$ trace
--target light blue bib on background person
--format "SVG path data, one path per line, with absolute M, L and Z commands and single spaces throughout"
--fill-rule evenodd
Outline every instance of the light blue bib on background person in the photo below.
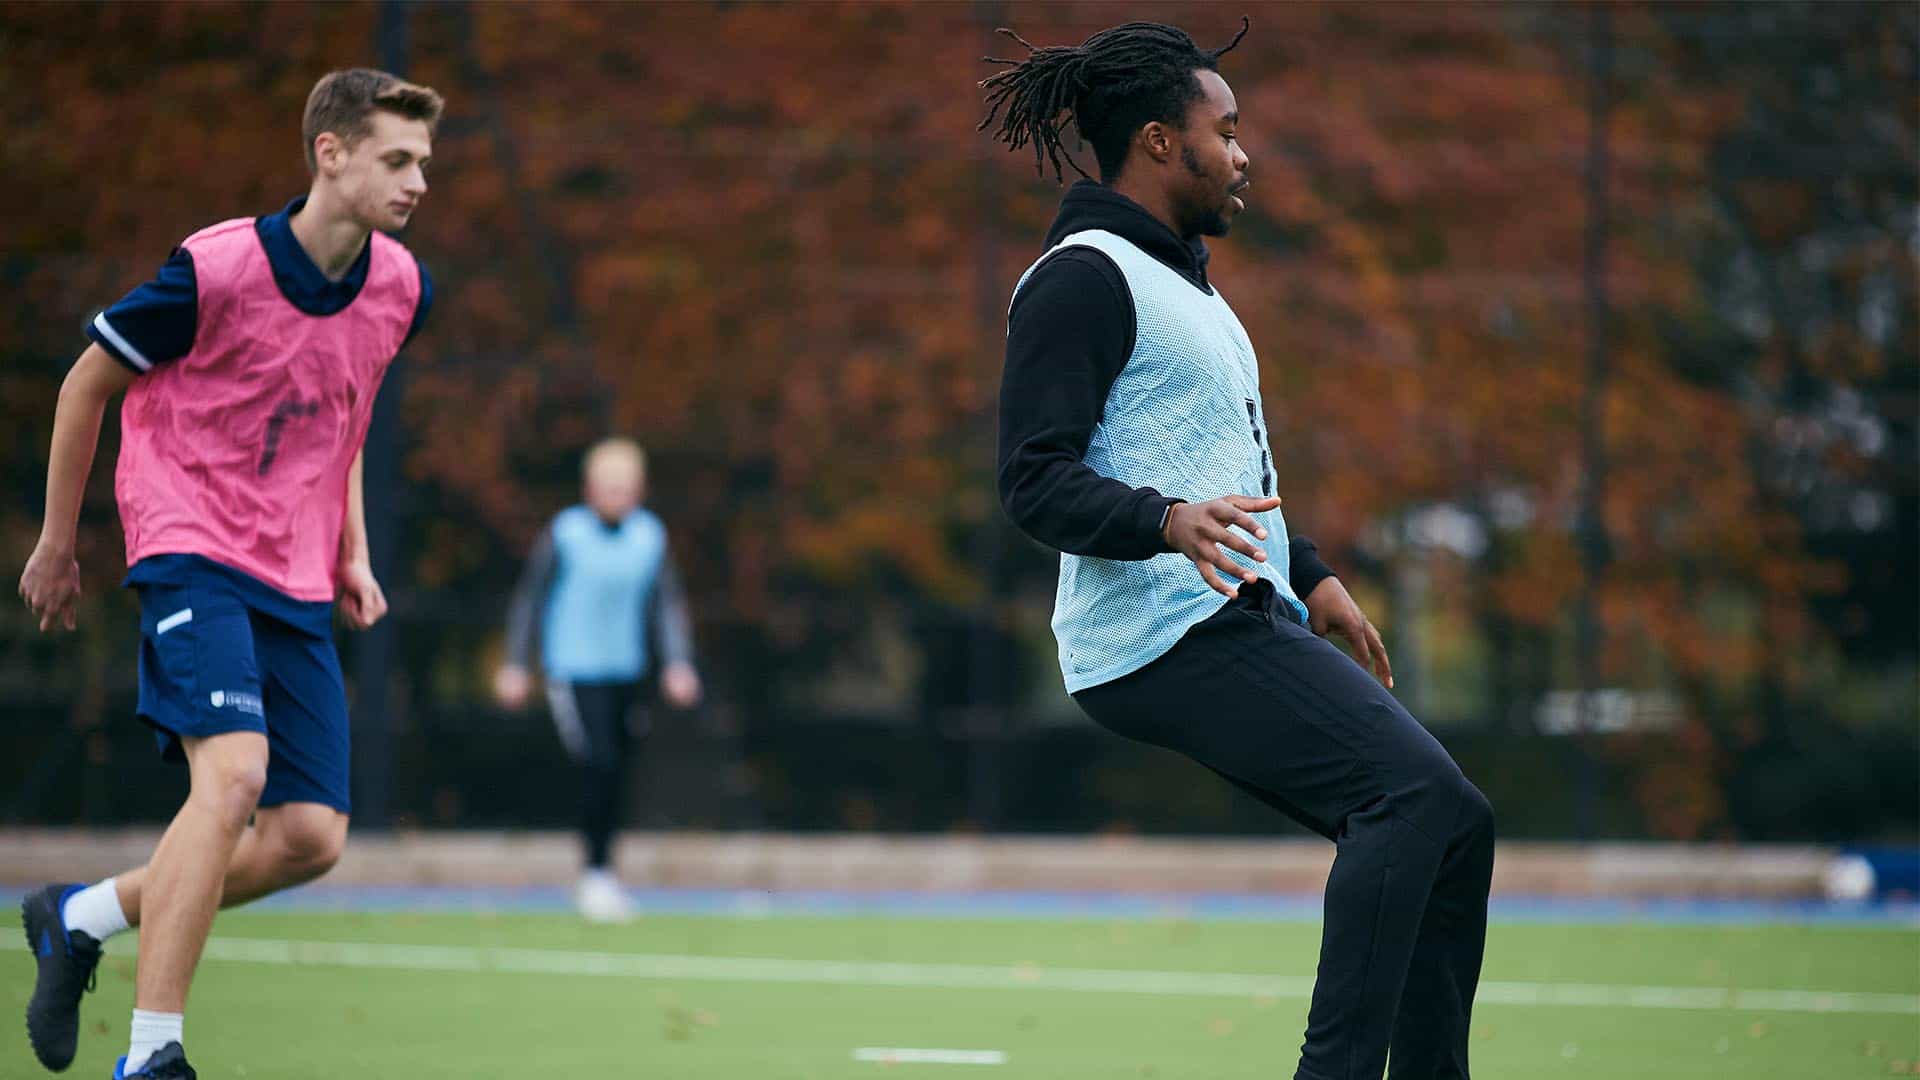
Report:
M 1263 496 L 1277 494 L 1254 351 L 1245 331 L 1217 289 L 1208 294 L 1130 242 L 1103 229 L 1071 233 L 1024 273 L 1015 294 L 1047 257 L 1066 247 L 1088 247 L 1106 254 L 1120 270 L 1131 292 L 1136 321 L 1133 350 L 1111 389 L 1082 461 L 1096 472 L 1135 487 L 1150 486 L 1165 495 L 1197 503 L 1232 494 Z M 1071 693 L 1117 679 L 1152 663 L 1225 602 L 1184 554 L 1167 553 L 1139 561 L 1120 561 L 1062 553 L 1053 621 L 1066 691 Z M 1256 542 L 1269 556 L 1264 564 L 1222 549 L 1272 583 L 1287 608 L 1304 626 L 1308 614 L 1289 583 L 1288 534 L 1282 513 L 1278 509 L 1255 515 L 1269 534 Z
M 548 677 L 567 682 L 635 681 L 648 673 L 651 665 L 645 623 L 651 591 L 655 588 L 667 548 L 666 529 L 655 514 L 639 508 L 611 528 L 586 506 L 574 506 L 558 514 L 551 528 L 556 568 L 542 623 L 542 663 Z

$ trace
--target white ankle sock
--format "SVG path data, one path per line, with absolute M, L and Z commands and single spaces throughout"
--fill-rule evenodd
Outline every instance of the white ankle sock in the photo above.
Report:
M 98 942 L 103 942 L 112 936 L 128 929 L 129 924 L 118 897 L 114 878 L 110 878 L 72 894 L 64 903 L 62 917 L 68 930 L 84 932 Z
M 138 1072 L 147 1062 L 150 1057 L 169 1043 L 182 1041 L 183 1015 L 179 1013 L 163 1013 L 142 1010 L 135 1008 L 132 1015 L 130 1048 L 128 1052 L 124 1074 L 131 1075 Z

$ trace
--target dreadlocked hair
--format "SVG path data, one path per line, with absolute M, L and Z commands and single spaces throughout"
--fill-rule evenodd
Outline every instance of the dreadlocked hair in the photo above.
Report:
M 1224 47 L 1201 50 L 1187 33 L 1175 27 L 1149 22 L 1131 22 L 1098 32 L 1078 46 L 1035 46 L 1007 27 L 996 31 L 1028 49 L 1025 61 L 986 56 L 983 61 L 1009 68 L 980 81 L 989 109 L 977 129 L 984 131 L 1000 120 L 993 137 L 1015 151 L 1032 144 L 1038 174 L 1051 162 L 1058 182 L 1064 183 L 1063 160 L 1082 176 L 1091 178 L 1062 144 L 1061 133 L 1070 120 L 1084 141 L 1091 142 L 1103 180 L 1118 176 L 1134 132 L 1150 121 L 1181 125 L 1188 107 L 1203 96 L 1193 72 L 1217 69 L 1218 58 L 1232 50 L 1246 34 L 1251 22 L 1244 16 L 1239 30 Z

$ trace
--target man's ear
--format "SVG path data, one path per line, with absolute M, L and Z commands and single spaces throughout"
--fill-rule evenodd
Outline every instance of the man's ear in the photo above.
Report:
M 1157 162 L 1164 163 L 1170 160 L 1174 153 L 1172 133 L 1166 125 L 1159 121 L 1150 121 L 1142 127 L 1137 135 L 1136 140 L 1145 152 Z
M 325 131 L 317 135 L 314 142 L 314 148 L 316 171 L 324 173 L 337 169 L 340 161 L 346 155 L 346 147 L 343 140 L 335 132 Z

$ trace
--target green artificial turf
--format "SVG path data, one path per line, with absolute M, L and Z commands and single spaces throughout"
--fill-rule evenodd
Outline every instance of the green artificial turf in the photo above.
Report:
M 559 915 L 225 914 L 188 1008 L 187 1044 L 201 1078 L 518 1078 L 655 1077 L 694 1080 L 978 1076 L 981 1080 L 1290 1078 L 1302 1032 L 1319 928 L 1311 923 L 984 919 L 659 916 L 616 928 L 593 928 Z M 1920 935 L 1910 928 L 1764 925 L 1572 925 L 1524 923 L 1494 926 L 1472 1030 L 1476 1079 L 1734 1077 L 1744 1080 L 1810 1080 L 1920 1073 Z M 85 1001 L 81 1055 L 69 1075 L 104 1079 L 124 1049 L 135 939 L 112 942 L 96 992 Z M 998 1051 L 1004 1064 L 893 1064 L 855 1060 L 860 1047 Z M 32 962 L 16 936 L 0 957 L 0 999 L 18 1018 L 30 991 Z M 1740 1006 L 1740 991 L 1846 991 L 1824 1012 Z M 0 1078 L 39 1076 L 17 1020 L 0 1051 Z

